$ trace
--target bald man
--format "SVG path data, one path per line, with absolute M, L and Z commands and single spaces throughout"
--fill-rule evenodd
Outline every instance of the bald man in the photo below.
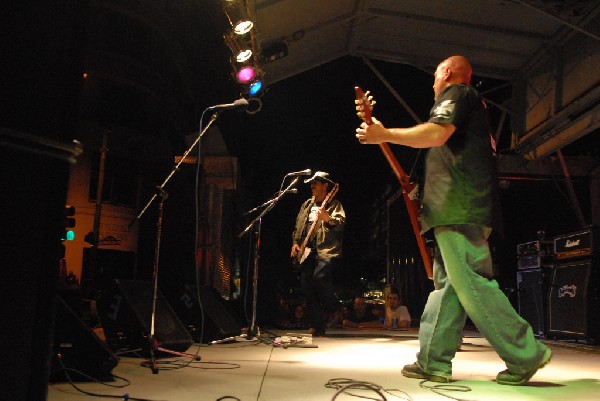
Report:
M 494 152 L 488 122 L 486 106 L 475 89 L 470 86 L 472 71 L 469 61 L 464 56 L 452 56 L 440 63 L 435 72 L 433 88 L 435 99 L 428 121 L 410 128 L 387 128 L 375 118 L 372 125 L 363 124 L 355 132 L 360 144 L 375 144 L 386 142 L 418 148 L 428 148 L 425 164 L 425 179 L 422 194 L 421 221 L 422 233 L 435 239 L 434 272 L 434 291 L 430 294 L 421 319 L 419 334 L 420 347 L 415 364 L 403 366 L 402 374 L 407 377 L 446 383 L 452 379 L 452 361 L 459 346 L 463 326 L 468 315 L 505 363 L 507 368 L 496 376 L 498 384 L 521 385 L 529 381 L 533 375 L 551 359 L 551 350 L 535 338 L 529 324 L 518 315 L 492 276 L 492 261 L 487 240 L 492 230 L 495 207 L 495 190 L 496 184 Z

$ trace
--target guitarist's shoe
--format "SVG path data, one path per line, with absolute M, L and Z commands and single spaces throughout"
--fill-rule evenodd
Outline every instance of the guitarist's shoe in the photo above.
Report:
M 414 363 L 409 365 L 405 365 L 401 371 L 402 375 L 406 377 L 411 378 L 422 379 L 434 382 L 443 383 L 450 383 L 452 378 L 436 375 L 430 374 L 423 371 L 417 363 Z
M 552 356 L 552 351 L 548 348 L 547 348 L 540 362 L 529 371 L 521 374 L 515 374 L 511 373 L 508 369 L 501 372 L 497 374 L 496 381 L 498 384 L 509 385 L 516 385 L 514 386 L 522 385 L 528 382 L 540 368 L 544 367 L 551 360 Z

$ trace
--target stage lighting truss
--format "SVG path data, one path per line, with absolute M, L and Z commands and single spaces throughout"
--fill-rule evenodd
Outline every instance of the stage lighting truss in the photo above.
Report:
M 239 35 L 247 34 L 253 27 L 253 23 L 249 17 L 247 10 L 245 0 L 222 0 L 223 9 L 235 33 Z
M 244 0 L 222 0 L 223 8 L 233 30 L 224 35 L 224 39 L 232 54 L 231 63 L 233 70 L 232 74 L 237 83 L 242 86 L 242 96 L 246 97 L 249 101 L 255 99 L 254 107 L 250 107 L 247 111 L 250 115 L 258 112 L 262 107 L 262 103 L 260 100 L 265 91 L 263 79 L 265 74 L 260 68 L 258 61 L 260 59 L 257 48 L 254 35 L 253 24 L 250 19 L 246 4 Z

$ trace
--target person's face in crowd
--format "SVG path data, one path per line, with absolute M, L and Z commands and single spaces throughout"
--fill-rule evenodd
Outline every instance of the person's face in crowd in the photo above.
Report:
M 399 307 L 400 305 L 400 300 L 398 294 L 390 293 L 388 296 L 388 305 L 393 309 L 395 309 Z
M 356 298 L 354 301 L 354 309 L 357 314 L 363 314 L 366 312 L 367 306 L 365 299 L 361 298 Z
M 297 306 L 295 309 L 295 318 L 298 319 L 302 319 L 304 316 L 304 308 L 301 306 Z

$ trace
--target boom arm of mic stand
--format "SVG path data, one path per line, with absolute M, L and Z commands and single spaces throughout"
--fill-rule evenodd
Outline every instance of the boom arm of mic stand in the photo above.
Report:
M 129 223 L 128 227 L 130 227 L 138 220 L 142 217 L 148 208 L 159 194 L 162 193 L 164 187 L 176 172 L 178 172 L 180 165 L 184 162 L 191 151 L 197 145 L 201 138 L 212 124 L 217 118 L 220 112 L 215 112 L 206 126 L 190 147 L 186 150 L 181 159 L 173 168 L 169 174 L 158 188 L 157 191 L 150 199 L 138 215 Z
M 286 193 L 290 192 L 297 183 L 300 177 L 296 177 L 288 186 L 287 188 L 280 193 L 280 195 L 243 214 L 245 215 L 249 214 L 263 207 L 265 207 L 263 211 L 239 234 L 239 238 L 243 237 L 253 227 L 255 223 L 263 217 L 266 213 L 272 209 L 275 205 Z

